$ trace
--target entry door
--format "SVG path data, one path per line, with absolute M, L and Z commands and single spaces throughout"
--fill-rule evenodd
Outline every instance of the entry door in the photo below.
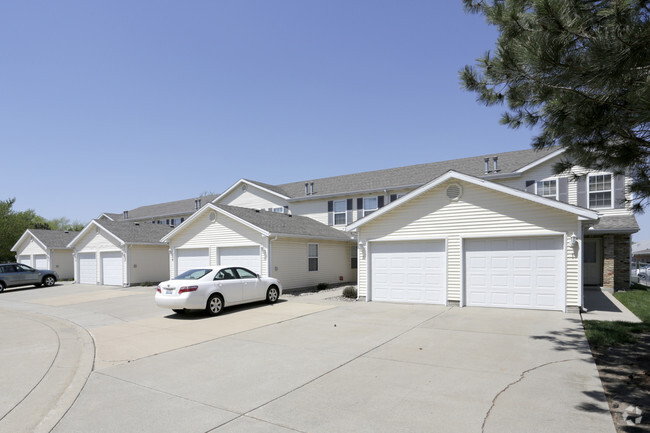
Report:
M 603 282 L 603 251 L 602 238 L 585 238 L 583 244 L 583 260 L 584 285 L 588 285 L 601 286 Z

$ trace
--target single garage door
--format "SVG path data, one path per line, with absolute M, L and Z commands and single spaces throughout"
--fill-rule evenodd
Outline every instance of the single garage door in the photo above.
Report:
M 46 255 L 35 255 L 34 258 L 34 268 L 38 269 L 45 270 L 49 269 L 48 263 Z
M 563 310 L 565 285 L 565 280 L 563 249 L 563 237 L 550 237 L 477 239 L 465 241 L 466 289 L 466 301 L 468 306 L 479 306 L 555 310 Z
M 96 262 L 95 253 L 78 253 L 79 269 L 79 283 L 84 284 L 97 284 Z
M 247 247 L 225 247 L 219 248 L 220 266 L 238 266 L 246 268 L 258 274 L 261 272 L 261 263 L 260 250 L 259 246 L 251 246 Z
M 22 256 L 18 256 L 18 263 L 24 264 L 28 266 L 31 266 L 31 257 L 28 255 L 20 255 Z
M 102 284 L 106 285 L 123 286 L 123 267 L 122 252 L 106 252 L 101 254 L 102 278 Z
M 446 304 L 446 258 L 444 241 L 410 241 L 408 242 L 383 242 L 371 243 L 371 283 L 370 300 L 377 301 L 440 304 Z
M 177 271 L 176 276 L 188 270 L 198 268 L 206 268 L 210 266 L 209 252 L 209 248 L 203 248 L 199 249 L 183 249 L 177 250 Z

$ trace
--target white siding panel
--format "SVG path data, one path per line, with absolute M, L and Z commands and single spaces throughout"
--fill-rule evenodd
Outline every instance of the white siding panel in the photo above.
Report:
M 51 259 L 53 268 L 58 274 L 61 279 L 74 279 L 74 261 L 71 249 L 62 249 L 60 250 L 53 250 Z
M 462 257 L 461 238 L 482 237 L 549 235 L 563 233 L 569 237 L 576 229 L 577 218 L 575 215 L 475 185 L 463 183 L 463 194 L 458 201 L 451 201 L 446 197 L 444 184 L 376 219 L 360 228 L 360 238 L 362 242 L 369 240 L 398 240 L 447 238 L 448 242 L 447 288 L 449 301 L 460 301 L 462 290 Z M 577 284 L 578 257 L 567 253 L 566 269 L 567 287 L 567 305 L 576 305 L 579 291 Z M 359 257 L 360 275 L 359 292 L 363 297 L 367 290 L 367 279 L 363 277 L 367 272 L 367 254 Z
M 241 186 L 231 192 L 226 196 L 220 196 L 218 202 L 220 204 L 255 209 L 266 209 L 278 207 L 283 207 L 289 204 L 287 201 L 275 195 L 250 185 L 246 185 L 246 191 L 242 190 Z
M 147 282 L 159 282 L 169 279 L 169 251 L 167 246 L 134 246 L 129 249 L 129 271 L 130 275 L 129 282 L 130 285 L 135 285 Z
M 17 253 L 21 255 L 27 255 L 46 254 L 47 252 L 35 241 L 30 237 L 27 242 L 24 243 L 22 247 Z
M 346 242 L 331 242 L 288 239 L 279 239 L 271 243 L 272 266 L 271 275 L 279 280 L 284 288 L 288 289 L 314 286 L 320 283 L 334 284 L 342 282 L 350 282 L 356 280 L 356 269 L 351 269 L 350 254 L 350 247 L 355 244 Z M 317 243 L 319 247 L 319 262 L 318 271 L 308 271 L 308 243 Z

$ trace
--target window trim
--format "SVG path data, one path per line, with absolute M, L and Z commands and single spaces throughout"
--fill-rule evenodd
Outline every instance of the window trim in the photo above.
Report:
M 378 210 L 379 208 L 379 201 L 377 196 L 372 196 L 374 197 L 364 197 L 363 200 L 363 216 L 365 217 Z M 375 202 L 375 208 L 366 208 L 366 201 L 368 200 L 374 200 Z
M 612 173 L 604 172 L 599 172 L 595 173 L 588 173 L 586 181 L 586 195 L 587 193 L 586 202 L 588 209 L 614 209 L 614 201 L 615 181 L 615 177 Z M 592 207 L 590 198 L 592 193 L 590 186 L 590 179 L 597 176 L 610 176 L 610 189 L 601 191 L 593 191 L 594 194 L 599 193 L 610 192 L 610 204 L 607 206 Z
M 547 178 L 535 181 L 535 194 L 541 197 L 550 198 L 559 201 L 559 178 L 557 177 L 550 177 L 548 178 Z M 548 195 L 544 195 L 540 194 L 540 192 L 538 188 L 539 183 L 544 182 L 551 182 L 551 181 L 555 182 L 555 196 Z
M 308 270 L 308 272 L 317 272 L 319 267 L 319 244 L 317 243 L 308 243 L 307 248 Z M 311 246 L 315 246 L 316 248 L 316 252 L 315 256 L 311 254 Z M 315 259 L 315 269 L 312 269 L 312 268 L 311 264 L 313 259 Z
M 333 200 L 332 203 L 332 219 L 333 225 L 346 225 L 348 224 L 347 219 L 347 212 L 348 210 L 347 205 L 347 201 L 346 199 L 342 199 L 340 200 Z M 343 214 L 344 219 L 344 223 L 338 223 L 336 222 L 336 218 L 337 214 L 339 215 Z M 343 211 L 336 212 L 336 204 L 338 203 L 342 203 L 344 208 Z

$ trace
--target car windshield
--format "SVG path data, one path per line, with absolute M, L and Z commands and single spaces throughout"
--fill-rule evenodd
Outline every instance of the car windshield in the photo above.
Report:
M 196 280 L 201 278 L 212 271 L 212 269 L 191 269 L 179 275 L 175 278 L 173 279 L 180 280 Z

